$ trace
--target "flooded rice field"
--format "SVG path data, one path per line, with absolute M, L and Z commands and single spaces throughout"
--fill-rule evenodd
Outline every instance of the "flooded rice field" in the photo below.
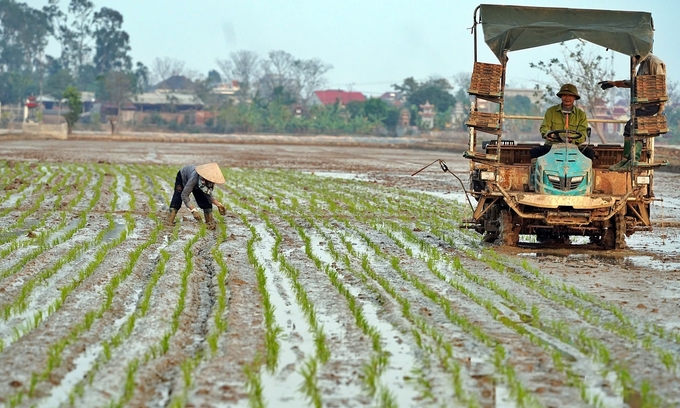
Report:
M 84 140 L 0 140 L 0 406 L 102 406 L 437 407 L 444 406 L 499 407 L 539 406 L 554 407 L 663 407 L 680 405 L 680 278 L 680 182 L 674 174 L 656 172 L 652 230 L 627 237 L 628 250 L 596 251 L 573 236 L 571 245 L 548 249 L 526 239 L 517 249 L 482 244 L 477 233 L 457 227 L 470 210 L 463 188 L 467 179 L 467 163 L 458 152 L 370 146 L 166 143 Z M 164 224 L 176 172 L 184 164 L 218 162 L 228 182 L 214 190 L 228 210 L 214 231 L 198 224 L 184 207 L 171 227 Z M 438 168 L 437 159 L 443 159 L 460 180 Z

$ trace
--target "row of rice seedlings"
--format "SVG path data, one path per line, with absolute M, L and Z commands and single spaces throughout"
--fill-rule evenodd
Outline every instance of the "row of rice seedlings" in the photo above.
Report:
M 535 405 L 538 403 L 518 378 L 513 367 L 506 363 L 506 351 L 501 342 L 491 336 L 464 316 L 456 312 L 448 299 L 430 288 L 413 275 L 408 273 L 401 268 L 396 268 L 396 270 L 404 280 L 410 283 L 434 303 L 438 305 L 450 321 L 492 350 L 492 361 L 496 369 L 504 378 L 516 403 L 521 406 L 528 405 Z M 394 270 L 400 260 L 396 257 L 391 258 L 382 252 L 380 246 L 372 241 L 369 236 L 361 231 L 355 230 L 376 255 L 389 260 Z M 389 285 L 389 281 L 375 272 L 370 265 L 368 254 L 365 254 L 363 266 L 367 272 L 384 285 Z M 403 308 L 411 308 L 405 298 Z M 396 293 L 392 287 L 390 292 Z
M 581 332 L 580 336 L 581 344 L 591 345 L 590 350 L 595 350 L 599 361 L 605 364 L 609 363 L 609 353 L 604 344 L 590 339 L 586 339 L 585 333 Z M 566 372 L 573 381 L 576 382 L 581 389 L 585 399 L 586 397 L 586 387 L 577 375 L 570 372 Z M 646 397 L 651 401 L 657 401 L 658 397 L 653 394 L 649 387 L 647 387 Z M 627 372 L 619 367 L 616 371 L 622 379 L 628 376 Z M 566 337 L 562 337 L 561 340 L 570 343 L 573 341 L 572 337 L 568 336 Z M 403 232 L 408 235 L 411 231 L 402 227 Z M 621 384 L 625 389 L 629 388 L 629 384 Z M 503 291 L 496 290 L 499 294 L 503 294 Z M 426 227 L 422 223 L 420 227 Z M 539 315 L 534 311 L 533 315 Z M 508 319 L 502 319 L 507 323 Z M 536 326 L 537 322 L 531 322 Z M 432 252 L 438 253 L 435 249 Z M 495 254 L 494 252 L 488 251 L 490 253 Z M 470 256 L 475 254 L 468 253 Z M 543 344 L 539 340 L 539 344 Z M 588 355 L 587 351 L 584 352 Z
M 33 398 L 36 386 L 41 382 L 49 379 L 52 371 L 62 365 L 62 356 L 63 352 L 68 345 L 74 343 L 82 333 L 90 329 L 95 320 L 101 317 L 111 306 L 113 298 L 115 294 L 115 288 L 119 285 L 122 280 L 117 274 L 105 288 L 106 299 L 98 311 L 92 311 L 85 313 L 82 321 L 74 325 L 66 336 L 49 346 L 48 351 L 48 360 L 44 369 L 40 372 L 34 372 L 31 377 L 29 388 L 28 390 L 21 389 L 15 395 L 26 395 Z M 85 279 L 92 274 L 105 258 L 107 252 L 127 239 L 127 229 L 122 231 L 121 235 L 117 238 L 100 247 L 96 253 L 93 260 L 84 268 L 78 273 L 78 277 L 71 282 L 68 286 L 62 289 L 62 294 L 60 298 L 50 305 L 50 310 L 58 310 L 71 292 Z M 131 216 L 127 216 L 128 228 L 130 224 L 134 225 L 134 221 Z M 135 259 L 131 264 L 137 263 Z
M 300 271 L 288 262 L 283 254 L 279 253 L 278 249 L 282 238 L 281 234 L 265 212 L 261 212 L 261 216 L 275 236 L 276 241 L 272 249 L 273 258 L 279 262 L 284 272 L 291 282 L 296 295 L 296 299 L 307 317 L 309 325 L 314 334 L 317 358 L 324 365 L 330 356 L 330 352 L 326 346 L 325 335 L 322 328 L 318 323 L 313 303 L 309 298 L 305 289 L 298 279 Z M 311 250 L 308 242 L 305 243 L 306 251 L 308 256 L 311 255 Z M 317 267 L 322 269 L 318 259 L 316 259 Z M 295 223 L 289 217 L 288 219 L 289 223 Z
M 227 307 L 227 294 L 226 281 L 228 274 L 228 269 L 222 253 L 218 248 L 227 238 L 226 227 L 223 223 L 219 223 L 218 232 L 215 245 L 211 251 L 216 262 L 219 268 L 219 271 L 216 277 L 218 292 L 216 298 L 216 306 L 213 311 L 214 326 L 206 336 L 206 340 L 210 349 L 211 355 L 215 355 L 218 351 L 218 341 L 221 336 L 227 329 L 227 321 L 221 318 Z M 174 392 L 175 395 L 168 406 L 173 407 L 182 407 L 186 406 L 186 402 L 189 391 L 193 384 L 193 371 L 198 367 L 202 360 L 206 358 L 205 353 L 199 352 L 194 356 L 183 361 L 181 365 L 184 381 L 182 390 Z M 226 204 L 225 205 L 231 212 L 231 207 Z
M 166 264 L 170 256 L 166 251 L 161 251 L 158 264 L 146 285 L 142 299 L 134 313 L 129 316 L 121 325 L 119 331 L 109 339 L 101 342 L 102 350 L 101 355 L 84 376 L 84 380 L 75 385 L 68 394 L 69 401 L 73 406 L 78 396 L 82 395 L 85 386 L 93 382 L 100 367 L 110 360 L 112 351 L 123 344 L 125 339 L 129 338 L 135 326 L 137 319 L 146 315 L 153 290 L 160 277 L 164 276 Z M 128 260 L 125 264 L 124 268 L 115 275 L 104 288 L 106 298 L 99 309 L 95 311 L 88 312 L 79 326 L 85 331 L 90 329 L 93 323 L 104 315 L 111 307 L 116 294 L 116 290 L 131 274 L 142 255 L 151 245 L 156 244 L 163 229 L 162 224 L 157 224 L 156 228 L 152 231 L 148 239 L 135 248 L 128 256 Z M 130 387 L 134 385 L 131 379 L 137 371 L 139 360 L 135 358 L 128 366 L 123 398 L 131 397 Z M 131 214 L 126 214 L 126 218 L 133 223 L 128 225 L 130 232 L 134 227 Z M 124 231 L 123 236 L 127 235 Z
M 227 320 L 223 319 L 223 315 L 227 308 L 228 297 L 226 283 L 229 272 L 224 255 L 219 248 L 221 244 L 227 240 L 227 228 L 224 223 L 220 223 L 218 229 L 219 233 L 217 235 L 215 244 L 212 250 L 213 257 L 220 270 L 216 276 L 217 288 L 216 305 L 214 309 L 214 327 L 209 333 L 206 338 L 212 354 L 216 354 L 218 350 L 218 341 L 221 336 L 228 328 Z M 231 211 L 231 207 L 225 204 L 228 210 Z
M 435 329 L 427 324 L 424 319 L 413 314 L 410 310 L 410 306 L 405 298 L 398 297 L 397 299 L 402 305 L 402 315 L 415 324 L 420 330 L 412 329 L 413 334 L 419 347 L 424 348 L 420 333 L 427 335 L 435 341 L 438 346 L 436 352 L 442 366 L 448 371 L 452 373 L 452 379 L 456 395 L 458 399 L 468 406 L 476 406 L 478 403 L 464 392 L 462 382 L 460 376 L 461 366 L 453 357 L 451 345 L 443 340 L 443 336 Z M 336 201 L 333 197 L 338 197 L 338 191 L 342 190 L 338 188 L 337 183 L 329 183 L 331 188 L 321 187 L 323 194 L 332 196 L 325 203 L 330 208 L 334 208 L 339 212 Z M 329 223 L 327 218 L 320 214 L 315 217 L 306 217 L 306 220 L 314 225 L 314 218 L 324 220 Z M 318 210 L 317 201 L 314 197 L 310 201 L 309 208 Z M 344 194 L 348 203 L 356 201 L 356 197 L 351 194 Z M 421 383 L 425 385 L 424 394 L 429 394 L 429 382 L 422 380 Z M 351 243 L 343 237 L 343 241 L 346 245 L 351 254 L 353 250 Z M 377 373 L 377 371 L 368 369 L 366 378 L 371 382 L 372 372 Z M 304 230 L 298 226 L 298 232 L 304 236 Z M 349 260 L 345 256 L 345 264 L 351 268 Z M 296 184 L 305 184 L 305 181 L 296 180 Z M 386 395 L 385 389 L 380 394 L 383 399 Z M 318 188 L 320 183 L 315 183 L 314 186 Z M 298 211 L 292 211 L 295 213 L 305 213 Z M 291 200 L 295 206 L 296 200 Z M 364 205 L 365 209 L 371 206 Z M 332 243 L 331 239 L 326 240 Z M 371 387 L 374 391 L 376 387 Z M 364 262 L 367 258 L 363 257 Z M 382 284 L 386 284 L 384 280 Z
M 250 405 L 254 407 L 265 407 L 266 403 L 264 399 L 261 377 L 260 365 L 264 364 L 269 373 L 274 373 L 278 364 L 280 345 L 278 337 L 283 329 L 275 322 L 274 309 L 267 287 L 266 269 L 260 262 L 255 252 L 255 243 L 262 239 L 254 225 L 248 221 L 248 214 L 258 214 L 246 201 L 234 202 L 243 198 L 238 190 L 233 190 L 229 198 L 235 204 L 247 211 L 241 212 L 233 206 L 232 209 L 250 231 L 251 235 L 246 244 L 247 257 L 254 269 L 257 281 L 258 289 L 262 298 L 264 320 L 265 324 L 265 356 L 257 355 L 252 362 L 244 367 L 244 373 L 246 377 L 246 387 L 249 397 Z
M 273 258 L 279 262 L 283 271 L 289 279 L 292 287 L 295 291 L 296 299 L 306 317 L 311 330 L 314 336 L 314 341 L 316 349 L 316 358 L 309 357 L 300 372 L 304 379 L 303 386 L 299 389 L 304 392 L 315 407 L 321 407 L 321 394 L 316 381 L 317 363 L 325 364 L 330 357 L 330 351 L 327 346 L 326 341 L 326 337 L 322 327 L 319 325 L 313 303 L 309 298 L 304 287 L 298 279 L 300 272 L 286 260 L 284 255 L 278 252 L 278 248 L 283 237 L 264 211 L 261 215 L 275 236 L 276 240 L 275 244 L 272 248 Z
M 360 329 L 371 338 L 374 352 L 375 353 L 369 362 L 363 368 L 365 382 L 370 396 L 374 397 L 377 393 L 381 398 L 381 406 L 390 406 L 397 404 L 388 389 L 380 386 L 378 380 L 388 363 L 388 356 L 384 351 L 380 343 L 380 334 L 376 328 L 369 325 L 362 313 L 361 306 L 357 304 L 356 299 L 338 278 L 337 272 L 333 271 L 329 265 L 325 265 L 313 252 L 311 240 L 303 227 L 295 222 L 295 216 L 302 216 L 313 226 L 317 228 L 312 217 L 305 216 L 307 210 L 318 209 L 315 202 L 304 210 L 300 208 L 298 200 L 293 196 L 287 195 L 292 205 L 286 206 L 282 201 L 280 195 L 276 195 L 275 200 L 279 209 L 287 213 L 281 216 L 295 229 L 304 242 L 306 255 L 313 261 L 317 269 L 326 273 L 334 287 L 344 296 L 353 315 Z M 315 374 L 317 367 L 316 362 L 308 361 L 303 368 L 301 372 L 305 380 L 301 389 L 308 394 L 311 401 L 315 404 L 322 402 L 315 392 L 316 388 L 316 381 L 309 375 Z M 340 256 L 333 246 L 332 248 L 336 261 L 339 261 Z M 269 185 L 267 191 L 272 192 L 272 178 L 268 176 Z M 348 268 L 352 268 L 351 262 L 347 264 Z M 325 363 L 324 359 L 319 359 L 321 363 Z M 278 246 L 273 249 L 278 253 Z M 275 213 L 276 210 L 267 209 Z
M 31 180 L 40 180 L 44 175 L 43 168 L 38 169 L 39 174 L 37 176 L 35 171 L 32 171 L 26 175 L 21 179 L 17 177 L 11 179 L 13 183 L 14 180 L 22 180 L 17 189 L 8 189 L 6 194 L 2 202 L 4 206 L 6 202 L 10 202 L 8 206 L 0 211 L 0 217 L 3 217 L 20 207 L 26 200 L 26 197 L 36 190 L 36 181 L 32 183 L 25 180 L 25 178 L 29 178 Z
M 603 301 L 591 295 L 583 293 L 574 287 L 564 283 L 558 284 L 540 273 L 537 269 L 532 267 L 525 261 L 522 269 L 531 273 L 538 280 L 528 280 L 525 274 L 521 274 L 513 267 L 506 266 L 507 260 L 492 251 L 483 251 L 478 258 L 488 264 L 495 270 L 508 276 L 514 281 L 539 293 L 546 298 L 573 310 L 581 316 L 584 320 L 597 327 L 601 327 L 625 340 L 641 345 L 646 349 L 656 353 L 663 364 L 671 373 L 676 373 L 678 364 L 675 356 L 664 347 L 653 345 L 652 335 L 656 334 L 656 330 L 647 330 L 648 335 L 641 338 L 638 333 L 639 327 L 636 327 L 620 308 L 608 302 Z M 602 322 L 599 317 L 594 316 L 588 305 L 593 305 L 612 312 L 617 318 L 617 322 Z M 431 232 L 455 246 L 454 242 L 441 231 L 434 228 Z M 604 362 L 608 361 L 608 352 L 603 352 Z M 551 289 L 557 289 L 568 296 L 563 296 Z M 578 303 L 576 298 L 588 303 L 585 305 Z
M 503 315 L 491 301 L 483 299 L 468 289 L 462 284 L 454 280 L 452 276 L 444 274 L 435 267 L 438 262 L 445 262 L 451 269 L 462 273 L 467 279 L 476 284 L 486 288 L 499 295 L 504 299 L 517 305 L 521 310 L 525 310 L 527 306 L 525 302 L 518 297 L 512 294 L 505 288 L 500 287 L 495 281 L 483 278 L 471 273 L 464 268 L 457 257 L 450 259 L 425 242 L 420 239 L 421 249 L 425 249 L 426 253 L 420 255 L 425 261 L 433 274 L 459 291 L 478 304 L 486 308 L 495 319 L 522 335 L 529 338 L 532 343 L 542 347 L 548 351 L 554 359 L 561 359 L 561 354 L 540 338 L 517 323 Z M 580 389 L 582 398 L 588 403 L 595 403 L 597 397 L 590 396 L 585 383 L 580 375 L 572 371 L 559 361 L 555 361 L 555 365 L 570 379 L 571 383 Z M 539 320 L 539 312 L 535 305 L 531 308 L 532 315 L 519 313 L 523 323 Z M 410 235 L 412 242 L 418 242 L 420 238 L 415 238 L 411 230 L 391 223 L 393 228 L 399 230 L 406 235 Z M 401 247 L 412 252 L 403 242 L 390 231 L 385 232 Z M 563 337 L 559 339 L 570 344 L 572 339 Z
M 3 306 L 3 315 L 6 321 L 11 314 L 12 309 L 18 312 L 23 312 L 27 306 L 26 301 L 36 286 L 44 282 L 65 265 L 71 262 L 91 248 L 96 247 L 103 239 L 105 235 L 114 229 L 114 221 L 108 213 L 109 224 L 106 230 L 102 230 L 93 240 L 83 242 L 74 246 L 61 257 L 56 262 L 52 267 L 44 269 L 23 283 L 20 295 L 10 304 Z M 93 193 L 93 198 L 90 202 L 90 209 L 94 207 L 100 196 L 101 191 L 98 189 Z M 87 213 L 90 211 L 84 211 L 81 215 L 81 224 L 87 221 Z M 62 298 L 64 298 L 64 294 L 62 289 Z
M 338 274 L 328 264 L 324 264 L 313 252 L 311 240 L 303 227 L 295 222 L 295 216 L 302 217 L 316 229 L 320 234 L 324 235 L 316 224 L 315 217 L 309 215 L 309 213 L 316 215 L 321 219 L 327 218 L 319 214 L 320 207 L 313 194 L 310 198 L 310 204 L 305 210 L 301 209 L 297 198 L 288 196 L 291 202 L 290 208 L 282 204 L 281 196 L 276 195 L 275 199 L 279 208 L 289 213 L 283 216 L 303 240 L 305 244 L 305 252 L 319 270 L 325 272 L 333 286 L 344 296 L 359 328 L 370 338 L 373 346 L 374 354 L 370 361 L 363 367 L 363 378 L 371 397 L 378 395 L 380 399 L 379 406 L 395 406 L 396 402 L 389 389 L 381 386 L 378 380 L 388 363 L 388 356 L 383 349 L 381 343 L 381 336 L 376 328 L 369 325 L 362 313 L 361 307 L 357 302 L 355 298 L 339 279 Z M 331 255 L 336 262 L 341 262 L 341 257 L 333 245 L 330 238 L 325 236 Z M 354 269 L 348 258 L 345 265 L 350 271 Z M 307 390 L 311 388 L 311 381 L 306 381 L 303 387 Z M 306 375 L 311 372 L 311 366 L 307 366 L 303 371 Z M 271 182 L 267 190 L 271 192 Z
M 258 233 L 254 225 L 248 221 L 247 213 L 238 213 L 242 221 L 251 232 L 251 237 L 247 242 L 247 255 L 249 260 L 255 271 L 258 284 L 258 289 L 262 297 L 264 311 L 265 329 L 265 350 L 264 362 L 269 372 L 274 373 L 278 363 L 278 357 L 280 346 L 278 336 L 282 332 L 282 328 L 276 323 L 274 316 L 274 306 L 271 301 L 267 287 L 267 280 L 265 272 L 265 268 L 260 262 L 255 252 L 255 243 L 262 239 Z M 237 205 L 251 214 L 258 214 L 255 208 L 248 204 L 246 197 L 242 196 L 240 192 L 236 190 L 232 190 L 233 195 L 229 198 Z
M 582 343 L 589 344 L 596 350 L 596 355 L 599 356 L 599 360 L 603 363 L 608 363 L 608 359 L 609 353 L 606 349 L 605 345 L 591 340 L 591 341 L 586 342 L 584 334 L 582 332 L 580 338 Z M 578 376 L 568 371 L 567 374 L 577 385 L 581 390 L 584 398 L 592 398 L 587 394 L 585 385 Z M 649 389 L 651 387 L 647 387 L 646 397 L 651 401 L 657 401 L 658 397 L 653 394 Z M 617 372 L 624 379 L 627 375 L 625 370 L 618 369 Z M 561 340 L 569 343 L 573 340 L 569 337 L 563 338 Z M 532 341 L 538 344 L 543 344 L 539 339 L 534 338 Z M 409 233 L 408 229 L 402 228 L 407 235 Z M 420 226 L 427 229 L 427 225 L 420 224 Z M 507 319 L 502 319 L 506 324 L 510 321 Z M 622 384 L 625 390 L 628 385 L 626 384 Z M 475 255 L 468 252 L 469 255 Z M 596 396 L 593 400 L 597 400 Z M 588 351 L 585 351 L 587 356 Z M 527 331 L 523 330 L 521 331 L 525 332 Z M 518 327 L 520 326 L 514 325 Z
M 518 401 L 526 402 L 535 400 L 517 378 L 512 368 L 504 364 L 504 357 L 505 352 L 501 345 L 468 321 L 463 316 L 457 315 L 451 310 L 449 302 L 410 275 L 402 271 L 402 277 L 412 283 L 433 301 L 441 306 L 450 320 L 490 346 L 493 346 L 497 370 L 505 376 L 511 388 L 511 392 Z M 379 245 L 373 244 L 369 237 L 361 231 L 357 231 L 377 255 L 386 257 Z M 389 282 L 384 278 L 374 273 L 371 275 L 387 288 L 389 287 Z M 362 265 L 371 276 L 370 265 L 366 256 Z M 361 204 L 365 208 L 369 209 L 378 208 L 367 200 Z M 368 211 L 369 215 L 364 214 L 358 216 L 359 219 L 370 218 L 374 217 L 374 212 Z M 360 201 L 363 197 L 353 194 L 352 202 Z M 408 300 L 404 299 L 403 309 L 409 310 Z M 398 258 L 392 258 L 393 267 L 398 265 Z M 347 228 L 353 228 L 348 223 Z M 346 198 L 340 197 L 341 201 Z M 347 208 L 353 208 L 348 205 Z M 395 296 L 397 294 L 389 293 Z
M 170 257 L 170 253 L 162 249 L 159 252 L 159 260 L 144 289 L 143 295 L 134 313 L 126 319 L 118 333 L 108 340 L 102 341 L 102 352 L 96 363 L 89 369 L 83 380 L 76 384 L 69 393 L 69 401 L 73 406 L 78 396 L 82 396 L 86 385 L 92 384 L 100 367 L 111 359 L 113 350 L 124 344 L 125 340 L 131 336 L 137 320 L 147 315 L 153 292 L 159 280 L 166 273 L 166 264 Z M 133 395 L 129 389 L 134 386 L 134 375 L 137 371 L 139 359 L 134 359 L 128 367 L 124 393 L 117 405 L 127 402 Z M 155 221 L 156 226 L 148 240 L 136 252 L 140 253 L 157 242 L 164 226 L 155 213 L 148 214 Z M 129 275 L 133 268 L 133 263 L 129 263 L 123 276 Z M 148 197 L 153 206 L 152 193 L 147 189 L 143 189 Z M 150 355 L 146 354 L 144 362 L 150 360 Z M 132 258 L 136 260 L 139 256 L 133 252 Z M 114 200 L 112 205 L 114 209 L 116 201 Z M 114 293 L 111 289 L 106 293 Z M 118 283 L 122 282 L 121 278 Z
M 17 230 L 23 227 L 26 218 L 39 208 L 44 199 L 44 190 L 39 190 L 43 192 L 40 201 L 37 205 L 34 204 L 31 208 L 24 211 L 22 213 L 13 224 L 6 227 L 1 230 L 0 231 L 9 232 L 13 230 Z M 7 232 L 4 236 L 0 236 L 0 246 L 12 240 L 14 241 L 11 248 L 6 248 L 0 252 L 3 256 L 8 254 L 19 248 L 22 244 L 20 238 L 24 238 Z M 53 186 L 49 193 L 53 196 L 57 194 L 55 189 L 61 189 L 67 182 L 67 177 L 62 177 L 60 182 Z M 49 211 L 45 211 L 43 216 L 36 226 L 32 227 L 33 230 L 37 229 L 45 223 L 47 218 L 51 212 Z M 25 245 L 32 241 L 27 238 L 23 240 L 23 244 Z M 58 193 L 57 201 L 61 199 L 61 194 Z M 13 207 L 9 207 L 8 210 L 12 211 Z M 59 173 L 57 172 L 52 174 L 55 175 Z
M 576 311 L 582 318 L 592 324 L 605 329 L 612 333 L 617 335 L 626 340 L 640 345 L 646 349 L 657 354 L 667 369 L 673 373 L 677 372 L 680 356 L 674 357 L 668 353 L 665 346 L 656 346 L 654 338 L 659 338 L 680 345 L 680 335 L 667 332 L 664 328 L 652 323 L 646 323 L 641 327 L 627 315 L 623 310 L 613 303 L 602 300 L 593 295 L 585 293 L 572 286 L 565 283 L 557 284 L 552 280 L 543 275 L 535 268 L 526 263 L 522 269 L 532 274 L 538 280 L 531 283 L 545 290 L 544 296 L 560 302 Z M 593 316 L 592 311 L 587 305 L 593 305 L 609 312 L 615 317 L 617 321 L 602 322 L 600 318 Z M 504 263 L 498 262 L 501 272 L 506 272 L 514 280 L 518 279 L 518 274 L 514 267 L 509 267 Z M 562 297 L 544 288 L 555 288 L 566 294 L 587 303 L 585 307 L 568 298 Z M 494 253 L 484 254 L 492 259 L 498 259 Z
M 46 191 L 42 189 L 39 190 L 40 193 L 36 199 L 32 197 L 30 201 L 34 202 L 30 207 L 21 212 L 12 225 L 2 229 L 6 231 L 11 230 L 17 230 L 23 227 L 28 216 L 33 214 L 41 207 L 46 195 Z M 51 175 L 46 182 L 46 184 L 51 183 L 58 173 L 54 172 Z M 3 241 L 0 237 L 0 245 Z M 62 183 L 66 182 L 62 178 Z
M 8 268 L 0 272 L 0 280 L 12 275 L 23 268 L 26 264 L 40 255 L 47 250 L 67 241 L 87 224 L 87 211 L 80 212 L 78 217 L 79 222 L 71 228 L 62 233 L 58 233 L 63 230 L 67 223 L 66 213 L 72 211 L 77 204 L 81 201 L 85 193 L 85 189 L 80 189 L 75 197 L 69 202 L 64 210 L 60 213 L 61 221 L 57 226 L 49 230 L 43 231 L 32 241 L 27 240 L 23 241 L 16 240 L 7 248 L 0 252 L 0 257 L 5 257 L 21 248 L 33 243 L 35 248 Z M 96 192 L 90 203 L 90 208 L 93 208 L 99 198 L 98 194 L 103 182 L 103 178 L 99 177 L 94 186 L 86 187 Z M 88 172 L 86 181 L 84 184 L 89 186 L 93 176 L 93 172 Z

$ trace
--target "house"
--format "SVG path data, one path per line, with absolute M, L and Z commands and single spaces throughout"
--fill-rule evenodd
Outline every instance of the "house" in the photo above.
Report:
M 397 107 L 401 107 L 405 101 L 404 96 L 402 92 L 384 92 L 380 97 L 384 102 L 391 106 Z
M 340 90 L 325 90 L 323 91 L 315 91 L 310 99 L 310 105 L 322 105 L 326 106 L 338 103 L 343 106 L 350 102 L 362 102 L 366 101 L 366 97 L 361 92 L 351 92 Z
M 205 104 L 199 98 L 193 95 L 189 94 L 173 92 L 149 92 L 136 95 L 132 97 L 131 104 L 134 105 L 134 109 L 141 112 L 148 111 L 172 111 L 177 112 L 193 110 L 201 110 Z
M 174 75 L 164 80 L 159 83 L 154 87 L 157 92 L 174 92 L 183 91 L 187 93 L 195 91 L 196 85 L 191 79 L 181 75 Z
M 218 95 L 233 97 L 240 89 L 240 83 L 236 80 L 231 80 L 233 81 L 222 83 L 217 84 L 212 88 L 211 92 Z

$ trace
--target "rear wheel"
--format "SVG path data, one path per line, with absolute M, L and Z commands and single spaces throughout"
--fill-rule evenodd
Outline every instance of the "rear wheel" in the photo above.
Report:
M 517 246 L 519 239 L 519 235 L 520 227 L 517 222 L 517 217 L 512 209 L 504 209 L 500 211 L 499 221 L 499 237 L 502 241 L 502 245 L 513 246 Z

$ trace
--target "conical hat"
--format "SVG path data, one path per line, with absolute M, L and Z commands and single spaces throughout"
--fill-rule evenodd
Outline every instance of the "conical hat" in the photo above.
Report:
M 197 166 L 195 169 L 198 174 L 205 179 L 216 184 L 221 184 L 225 183 L 224 177 L 217 163 L 210 163 Z

